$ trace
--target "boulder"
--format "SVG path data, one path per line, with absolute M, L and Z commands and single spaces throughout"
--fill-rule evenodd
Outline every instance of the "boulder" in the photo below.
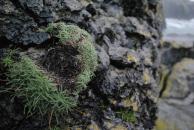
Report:
M 165 91 L 163 93 L 163 97 L 178 98 L 183 98 L 187 97 L 188 94 L 194 92 L 194 60 L 192 59 L 186 59 L 186 58 L 174 65 L 174 66 L 171 73 L 168 77 Z

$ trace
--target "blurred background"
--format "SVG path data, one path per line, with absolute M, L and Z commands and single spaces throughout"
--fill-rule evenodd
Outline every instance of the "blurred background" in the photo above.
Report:
M 194 40 L 194 0 L 164 0 L 164 14 L 166 18 L 166 28 L 164 32 L 164 40 L 171 40 L 193 42 Z
M 156 130 L 194 130 L 194 0 L 163 0 L 164 10 L 164 14 L 166 22 L 166 28 L 164 29 L 161 55 L 161 68 L 160 72 L 161 76 L 160 84 L 161 90 L 160 95 L 159 108 L 158 119 L 156 123 Z

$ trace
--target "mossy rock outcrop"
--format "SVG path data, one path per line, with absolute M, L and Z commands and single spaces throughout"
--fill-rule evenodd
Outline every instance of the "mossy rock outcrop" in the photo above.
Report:
M 14 91 L 0 94 L 0 129 L 7 130 L 48 130 L 48 126 L 58 130 L 72 130 L 76 129 L 85 130 L 92 128 L 98 128 L 103 130 L 120 129 L 152 129 L 155 121 L 157 108 L 155 100 L 158 96 L 159 92 L 156 82 L 158 65 L 159 65 L 157 58 L 158 54 L 158 47 L 162 29 L 163 21 L 161 5 L 161 0 L 31 0 L 0 0 L 0 44 L 0 54 L 1 60 L 2 49 L 6 53 L 9 49 L 20 48 L 12 58 L 14 64 L 20 64 L 25 58 L 29 59 L 35 68 L 47 81 L 51 82 L 53 92 L 48 94 L 56 95 L 55 94 L 63 91 L 65 97 L 69 97 L 76 104 L 69 108 L 68 113 L 56 112 L 61 114 L 50 112 L 43 117 L 36 109 L 31 117 L 24 114 L 25 100 L 17 97 L 13 98 Z M 7 83 L 7 77 L 5 71 L 9 72 L 4 63 L 4 67 L 0 66 L 0 88 L 9 87 Z M 55 106 L 49 101 L 50 109 Z M 95 70 L 98 57 L 98 65 L 94 75 L 94 68 Z M 97 57 L 94 51 L 94 45 L 97 52 Z M 60 21 L 65 23 L 56 23 Z M 90 124 L 94 126 L 89 128 Z M 58 117 L 56 121 L 54 117 Z
M 28 116 L 32 116 L 37 114 L 43 117 L 48 114 L 51 116 L 47 119 L 51 122 L 53 118 L 59 120 L 59 115 L 66 114 L 71 111 L 76 107 L 78 98 L 80 92 L 87 88 L 87 85 L 93 76 L 97 66 L 97 56 L 93 44 L 91 36 L 85 31 L 74 25 L 66 25 L 63 23 L 53 23 L 45 30 L 51 34 L 51 37 L 55 37 L 56 41 L 47 48 L 36 49 L 32 50 L 20 50 L 8 49 L 3 51 L 1 55 L 0 64 L 2 69 L 1 72 L 4 76 L 5 83 L 1 86 L 0 91 L 1 94 L 5 94 L 8 93 L 9 95 L 19 99 L 24 105 L 23 112 Z

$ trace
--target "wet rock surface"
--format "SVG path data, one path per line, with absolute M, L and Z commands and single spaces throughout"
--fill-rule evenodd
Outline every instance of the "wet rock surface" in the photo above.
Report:
M 159 101 L 159 107 L 158 118 L 156 122 L 156 130 L 193 130 L 194 126 L 193 125 L 194 115 L 193 117 L 194 99 L 194 93 L 193 95 L 194 87 L 194 73 L 193 75 L 194 69 L 194 57 L 193 52 L 194 50 L 193 45 L 190 44 L 173 42 L 174 43 L 166 42 L 165 42 L 161 52 L 162 52 L 162 56 L 161 61 L 162 62 L 161 69 L 161 91 L 160 95 L 161 97 Z
M 48 23 L 62 21 L 68 24 L 74 24 L 88 31 L 93 37 L 98 55 L 99 64 L 95 75 L 90 83 L 88 88 L 79 94 L 79 100 L 78 107 L 67 115 L 65 115 L 66 119 L 56 122 L 52 122 L 52 125 L 57 125 L 62 128 L 75 130 L 73 129 L 121 130 L 148 130 L 153 128 L 156 117 L 156 113 L 157 109 L 156 100 L 159 94 L 159 88 L 156 81 L 158 77 L 157 69 L 159 65 L 158 56 L 158 46 L 160 42 L 163 20 L 161 8 L 161 1 L 149 0 L 94 0 L 90 1 L 84 0 L 35 0 L 31 1 L 25 0 L 0 0 L 0 37 L 5 39 L 3 44 L 8 44 L 17 48 L 25 48 L 24 50 L 30 46 L 36 49 L 43 46 L 43 48 L 47 47 L 51 44 L 50 35 L 39 30 L 45 27 Z M 0 104 L 0 117 L 3 123 L 0 123 L 0 128 L 6 130 L 40 130 L 48 128 L 48 121 L 40 121 L 42 118 L 35 116 L 28 118 L 22 113 L 22 106 L 18 107 L 16 102 L 9 107 L 11 101 L 1 94 L 0 102 L 5 102 Z M 117 114 L 122 112 L 130 115 L 130 119 Z M 0 87 L 3 87 L 0 75 Z M 35 51 L 33 55 L 40 55 Z M 7 114 L 3 111 L 9 111 Z M 46 53 L 43 50 L 43 55 Z M 20 111 L 19 114 L 16 110 Z

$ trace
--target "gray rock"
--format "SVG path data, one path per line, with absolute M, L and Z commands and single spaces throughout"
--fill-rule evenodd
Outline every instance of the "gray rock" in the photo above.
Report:
M 140 56 L 133 50 L 128 49 L 126 48 L 114 46 L 110 46 L 109 49 L 110 60 L 112 61 L 112 65 L 113 64 L 120 67 L 126 67 L 132 65 L 130 64 L 134 64 L 139 65 L 140 63 Z
M 7 1 L 0 1 L 1 5 L 0 3 L 1 12 L 0 13 L 2 14 L 0 18 L 0 36 L 4 36 L 5 37 L 9 40 L 15 43 L 21 43 L 25 45 L 33 43 L 38 44 L 42 43 L 48 39 L 49 39 L 49 35 L 46 33 L 42 32 L 38 32 L 38 28 L 37 24 L 34 20 L 34 19 L 27 15 L 20 9 L 16 8 L 16 5 L 10 1 L 6 0 Z
M 83 5 L 77 0 L 65 0 L 61 2 L 65 2 L 63 3 L 72 11 L 77 11 L 82 9 L 83 7 Z
M 44 5 L 43 0 L 32 0 L 34 1 L 26 0 L 19 0 L 18 3 L 19 4 L 21 5 L 24 10 L 26 10 L 33 11 L 31 12 L 37 15 L 39 15 L 42 10 L 43 10 Z
M 148 25 L 146 21 L 142 21 L 137 18 L 133 17 L 127 17 L 127 19 L 125 19 L 126 26 L 125 24 L 124 29 L 129 36 L 132 35 L 139 35 L 146 38 L 150 38 L 154 36 L 154 37 L 158 37 L 157 35 L 157 31 L 153 28 Z
M 163 45 L 161 58 L 162 63 L 161 68 L 163 68 L 161 74 L 162 72 L 161 85 L 162 88 L 161 93 L 161 98 L 159 102 L 158 103 L 159 109 L 158 116 L 158 120 L 156 121 L 156 125 L 155 129 L 158 130 L 193 130 L 194 128 L 193 124 L 194 116 L 193 106 L 194 98 L 194 60 L 193 45 L 189 43 L 183 45 L 183 43 L 171 42 L 164 42 Z
M 98 54 L 97 52 L 99 61 L 98 71 L 107 70 L 110 64 L 110 60 L 109 56 L 103 48 L 99 46 L 97 46 L 97 50 Z
M 172 68 L 174 64 L 177 64 L 175 63 L 179 62 L 184 58 L 189 58 L 193 59 L 194 57 L 194 49 L 193 45 L 189 43 L 185 44 L 181 42 L 164 42 L 162 46 L 162 48 L 160 52 L 161 52 L 161 63 L 168 67 L 170 69 Z
M 192 105 L 180 105 L 180 106 L 169 104 L 164 101 L 162 101 L 159 103 L 159 107 L 158 120 L 156 121 L 156 125 L 155 130 L 193 130 L 194 128 L 193 122 L 194 116 L 194 112 L 193 110 L 194 106 Z
M 167 80 L 166 88 L 163 94 L 163 97 L 178 98 L 183 98 L 187 96 L 188 94 L 193 92 L 194 94 L 194 60 L 190 59 L 183 59 L 182 61 L 177 63 L 173 68 L 172 71 Z

